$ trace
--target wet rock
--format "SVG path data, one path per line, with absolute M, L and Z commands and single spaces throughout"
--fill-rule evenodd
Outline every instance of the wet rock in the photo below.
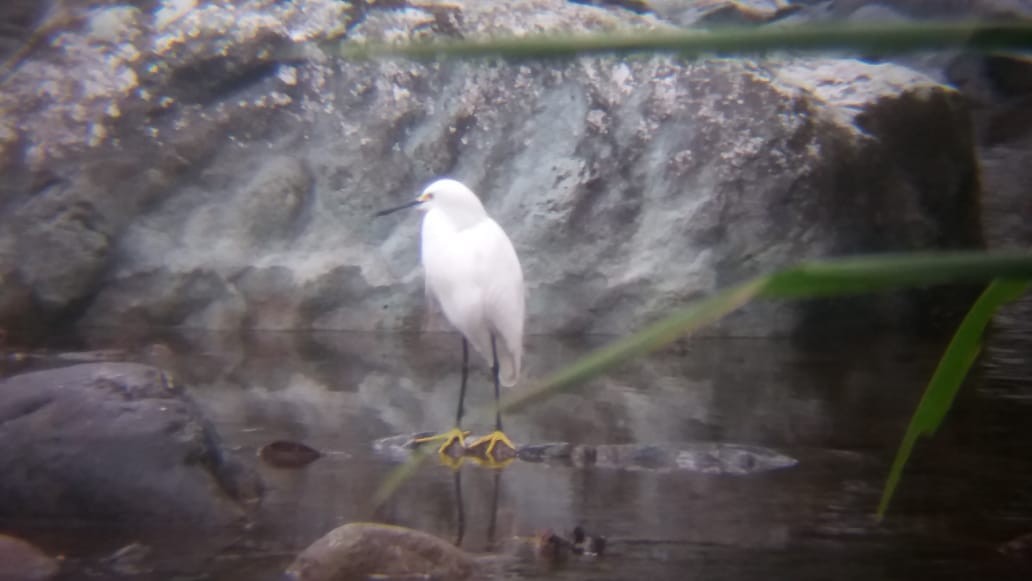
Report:
M 520 456 L 520 451 L 512 448 L 502 442 L 497 442 L 489 454 L 488 449 L 489 441 L 478 442 L 482 436 L 467 435 L 463 446 L 455 441 L 441 454 L 456 465 L 460 464 L 459 460 L 466 458 L 472 459 L 486 465 L 498 467 L 503 466 Z M 399 460 L 407 458 L 413 451 L 422 446 L 436 448 L 440 446 L 442 440 L 424 440 L 435 436 L 430 432 L 421 432 L 416 434 L 391 436 L 375 440 L 372 444 L 373 449 L 379 453 Z
M 478 566 L 473 558 L 446 541 L 430 534 L 401 527 L 372 523 L 350 523 L 334 529 L 305 549 L 288 568 L 286 577 L 294 581 L 362 581 L 379 576 L 386 578 L 404 578 L 408 576 L 447 581 L 457 581 L 473 578 Z
M 263 446 L 259 451 L 259 457 L 268 464 L 280 468 L 300 468 L 313 462 L 323 456 L 320 452 L 300 442 L 284 441 L 276 441 Z
M 568 454 L 573 465 L 630 470 L 672 471 L 677 470 L 705 474 L 746 475 L 791 467 L 798 463 L 795 459 L 766 448 L 722 443 L 690 443 L 686 444 L 653 445 L 643 444 L 584 446 L 574 447 Z
M 0 326 L 29 333 L 39 320 L 97 325 L 152 325 L 235 329 L 243 327 L 413 331 L 449 328 L 425 306 L 418 267 L 417 219 L 369 221 L 372 210 L 411 196 L 435 176 L 447 174 L 468 182 L 515 241 L 528 279 L 528 332 L 622 333 L 696 297 L 802 259 L 856 253 L 979 246 L 975 217 L 979 190 L 965 103 L 956 91 L 898 66 L 849 60 L 685 60 L 667 55 L 629 59 L 601 56 L 549 62 L 337 61 L 308 41 L 345 36 L 348 40 L 397 42 L 442 37 L 669 29 L 672 25 L 653 14 L 553 0 L 361 3 L 315 0 L 285 2 L 251 1 L 170 3 L 151 13 L 121 4 L 66 3 L 71 16 L 54 51 L 31 52 L 0 91 L 0 148 L 13 170 L 0 188 L 0 272 L 5 274 Z M 940 296 L 920 294 L 837 302 L 832 318 L 824 304 L 753 304 L 709 331 L 726 335 L 777 335 L 797 332 L 858 330 L 880 325 L 911 329 L 936 319 Z M 722 3 L 773 18 L 792 4 L 777 1 Z M 835 94 L 806 78 L 806 70 L 833 71 Z M 39 101 L 40 86 L 80 98 Z
M 26 518 L 55 518 L 139 525 L 181 523 L 193 525 L 222 526 L 240 523 L 247 515 L 248 507 L 260 498 L 261 485 L 256 476 L 221 446 L 218 435 L 172 377 L 153 367 L 128 363 L 90 363 L 17 375 L 0 383 L 0 473 L 0 516 Z
M 95 326 L 147 327 L 173 325 L 223 328 L 236 326 L 245 317 L 245 310 L 238 292 L 217 273 L 206 269 L 199 269 L 184 272 L 162 267 L 144 272 L 136 273 L 121 280 L 117 289 L 98 298 L 94 310 L 83 319 L 85 323 Z M 105 312 L 109 308 L 119 310 L 119 317 L 111 317 Z M 208 308 L 217 303 L 218 308 Z M 95 317 L 93 313 L 105 313 Z
M 540 444 L 530 444 L 519 447 L 517 453 L 517 457 L 522 460 L 530 462 L 541 462 L 561 460 L 568 461 L 572 458 L 574 445 L 566 442 L 551 442 Z
M 270 60 L 271 49 L 281 43 L 308 39 L 318 31 L 329 35 L 347 24 L 345 4 L 330 0 L 308 0 L 303 7 L 260 0 L 226 5 L 219 3 L 171 3 L 147 13 L 127 3 L 72 0 L 51 3 L 35 36 L 42 40 L 25 44 L 0 77 L 0 168 L 6 172 L 0 193 L 6 211 L 0 214 L 0 273 L 4 273 L 4 296 L 0 297 L 0 318 L 21 335 L 30 335 L 45 322 L 76 315 L 80 301 L 95 289 L 100 274 L 111 271 L 114 248 L 111 243 L 138 214 L 166 194 L 171 183 L 204 166 L 219 147 L 233 139 L 232 123 L 253 136 L 268 128 L 268 113 L 292 102 L 296 79 Z M 303 199 L 270 210 L 268 206 L 296 185 L 289 180 L 281 186 L 252 184 L 242 208 L 258 218 L 253 227 L 276 236 L 295 214 Z
M 1007 542 L 1000 545 L 997 549 L 1000 553 L 1015 559 L 1032 560 L 1032 533 L 1028 533 L 1014 538 Z
M 7 581 L 44 581 L 54 578 L 57 574 L 60 568 L 58 563 L 34 546 L 18 538 L 0 534 L 0 580 Z
M 310 174 L 301 162 L 289 157 L 271 159 L 259 169 L 252 181 L 237 193 L 242 199 L 230 207 L 241 211 L 217 227 L 223 235 L 232 228 L 231 224 L 244 229 L 245 234 L 234 236 L 250 246 L 258 242 L 288 238 L 305 204 L 313 182 Z
M 688 2 L 676 0 L 649 0 L 648 5 L 660 17 L 681 27 L 737 26 L 762 24 L 788 15 L 802 8 L 799 3 L 786 0 L 693 0 Z
M 693 442 L 677 444 L 660 444 L 582 445 L 565 442 L 519 445 L 514 457 L 525 462 L 562 464 L 583 467 L 595 467 L 628 470 L 670 471 L 677 470 L 708 474 L 744 475 L 792 467 L 798 463 L 796 459 L 767 448 L 728 443 Z M 427 434 L 399 435 L 382 438 L 373 442 L 373 450 L 395 459 L 408 458 L 415 446 L 412 441 Z
M 100 565 L 114 574 L 124 576 L 140 575 L 152 572 L 148 565 L 146 564 L 152 553 L 151 547 L 140 543 L 134 542 L 120 548 L 100 561 Z
M 631 11 L 640 14 L 653 12 L 651 4 L 646 0 L 567 0 L 574 3 L 604 7 L 611 8 L 617 8 Z
M 588 535 L 582 526 L 577 525 L 572 532 L 572 537 L 571 550 L 576 554 L 583 554 L 587 556 L 600 556 L 604 554 L 607 543 L 606 537 L 597 535 Z

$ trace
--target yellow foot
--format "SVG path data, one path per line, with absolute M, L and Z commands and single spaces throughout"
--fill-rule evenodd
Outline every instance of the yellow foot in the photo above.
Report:
M 502 432 L 497 430 L 489 434 L 480 438 L 471 444 L 468 449 L 469 454 L 481 457 L 490 461 L 499 462 L 510 460 L 516 456 L 516 448 L 506 435 Z
M 443 433 L 431 436 L 412 439 L 412 444 L 421 444 L 438 441 L 444 441 L 438 450 L 439 454 L 454 457 L 458 457 L 463 455 L 465 451 L 465 438 L 469 435 L 470 431 L 464 431 L 457 427 Z

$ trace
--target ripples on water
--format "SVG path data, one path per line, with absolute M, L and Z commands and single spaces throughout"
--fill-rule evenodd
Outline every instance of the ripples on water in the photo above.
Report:
M 273 580 L 296 552 L 343 522 L 374 518 L 461 540 L 469 552 L 507 552 L 513 538 L 547 528 L 562 531 L 579 524 L 610 539 L 605 558 L 570 562 L 558 572 L 516 560 L 507 572 L 513 578 L 616 579 L 1027 579 L 1032 569 L 995 553 L 995 545 L 1032 529 L 1031 459 L 1032 382 L 1029 378 L 1029 334 L 1017 326 L 1001 332 L 987 347 L 987 359 L 935 440 L 919 445 L 886 523 L 877 526 L 871 517 L 895 447 L 943 346 L 892 338 L 798 348 L 783 340 L 709 340 L 683 343 L 506 418 L 506 430 L 518 443 L 559 441 L 604 444 L 714 441 L 766 446 L 799 459 L 797 467 L 745 477 L 516 463 L 499 473 L 466 464 L 458 474 L 462 495 L 458 498 L 454 471 L 428 462 L 378 514 L 371 511 L 368 499 L 395 463 L 372 452 L 370 442 L 384 436 L 451 427 L 457 393 L 459 340 L 453 335 L 403 336 L 357 334 L 258 334 L 245 337 L 204 334 L 157 337 L 93 336 L 65 344 L 65 348 L 121 348 L 158 342 L 165 347 L 129 350 L 128 358 L 156 362 L 171 369 L 186 384 L 230 444 L 251 457 L 260 446 L 275 440 L 300 440 L 327 454 L 301 471 L 259 467 L 270 489 L 261 522 L 244 537 L 192 539 L 155 532 L 132 535 L 44 527 L 32 535 L 62 548 L 85 568 L 131 539 L 154 547 L 149 563 L 155 580 L 206 572 L 201 578 Z M 528 376 L 537 377 L 605 342 L 603 338 L 567 340 L 535 336 L 528 339 Z M 472 373 L 468 400 L 471 407 L 491 401 L 486 369 Z

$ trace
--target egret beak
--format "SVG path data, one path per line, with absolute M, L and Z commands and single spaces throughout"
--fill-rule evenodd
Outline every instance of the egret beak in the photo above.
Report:
M 383 216 L 405 209 L 420 205 L 424 202 L 420 199 L 416 199 L 396 207 L 386 209 L 379 211 L 374 214 L 374 217 L 379 217 Z

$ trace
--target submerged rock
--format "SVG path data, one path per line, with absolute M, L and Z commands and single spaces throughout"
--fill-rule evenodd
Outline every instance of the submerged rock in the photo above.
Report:
M 723 443 L 641 444 L 607 445 L 572 445 L 568 443 L 549 443 L 520 447 L 519 458 L 525 461 L 563 463 L 580 467 L 593 466 L 612 469 L 664 471 L 682 470 L 688 472 L 707 474 L 743 475 L 791 467 L 799 463 L 795 459 L 767 448 Z
M 550 442 L 546 443 L 519 445 L 515 456 L 521 461 L 562 464 L 583 467 L 593 466 L 612 469 L 666 471 L 679 470 L 707 474 L 743 475 L 791 467 L 799 463 L 796 459 L 768 448 L 719 442 L 698 442 L 655 444 L 582 445 L 565 442 Z M 426 434 L 416 434 L 385 437 L 374 441 L 372 447 L 378 453 L 400 460 L 408 457 L 415 447 L 413 440 Z
M 258 453 L 259 457 L 267 464 L 278 468 L 300 468 L 308 465 L 321 457 L 322 453 L 308 445 L 298 442 L 278 440 L 261 447 Z
M 304 550 L 287 569 L 286 578 L 292 581 L 363 581 L 373 578 L 422 578 L 443 581 L 459 581 L 473 578 L 478 565 L 472 557 L 446 541 L 428 533 L 402 527 L 372 523 L 349 523 L 331 531 Z
M 92 363 L 22 374 L 0 382 L 0 514 L 5 517 L 67 519 L 137 525 L 166 525 L 175 524 L 222 526 L 240 523 L 261 493 L 261 483 L 254 474 L 221 445 L 217 432 L 170 376 L 157 368 L 131 363 Z
M 1009 557 L 1019 559 L 1032 560 L 1032 533 L 1027 533 L 1016 537 L 998 546 L 997 551 Z

